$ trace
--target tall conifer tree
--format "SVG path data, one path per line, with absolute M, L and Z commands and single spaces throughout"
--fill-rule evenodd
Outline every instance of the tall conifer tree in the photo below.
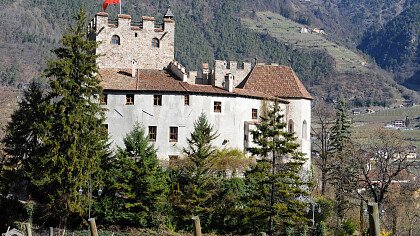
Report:
M 248 200 L 249 204 L 245 211 L 246 216 L 245 221 L 255 228 L 252 228 L 258 232 L 263 229 L 268 230 L 272 236 L 273 232 L 283 227 L 288 227 L 306 220 L 304 216 L 304 211 L 305 203 L 300 200 L 307 195 L 305 188 L 306 183 L 302 180 L 302 167 L 305 161 L 304 155 L 297 150 L 299 146 L 295 141 L 294 134 L 286 131 L 286 123 L 282 121 L 283 117 L 281 113 L 279 104 L 276 100 L 273 106 L 256 126 L 256 129 L 252 131 L 253 141 L 259 146 L 248 149 L 251 153 L 259 158 L 256 166 L 249 171 L 245 173 L 245 180 L 248 186 L 249 190 Z
M 168 174 L 159 165 L 155 147 L 149 143 L 144 131 L 143 127 L 136 124 L 131 132 L 127 134 L 124 140 L 124 147 L 119 147 L 115 156 L 108 160 L 106 168 L 107 177 L 105 189 L 107 189 L 104 199 L 101 203 L 103 218 L 110 223 L 129 226 L 156 227 L 165 223 L 167 212 L 164 212 L 168 206 L 167 195 L 169 188 L 169 184 Z
M 352 190 L 351 187 L 356 183 L 356 179 L 352 184 L 354 170 L 346 149 L 351 142 L 350 135 L 351 135 L 350 128 L 351 126 L 350 121 L 346 113 L 346 108 L 345 103 L 341 101 L 337 109 L 335 122 L 331 130 L 330 145 L 330 149 L 329 151 L 332 155 L 333 160 L 331 166 L 332 183 L 335 189 L 335 206 L 337 217 L 337 226 L 340 226 L 345 214 L 346 209 L 349 207 L 345 195 L 348 190 Z
M 38 208 L 44 210 L 44 216 L 52 218 L 57 216 L 60 226 L 65 227 L 70 216 L 87 216 L 88 195 L 86 190 L 80 197 L 77 190 L 81 188 L 85 190 L 95 188 L 95 183 L 100 183 L 100 165 L 101 159 L 108 155 L 108 137 L 104 125 L 104 110 L 97 102 L 98 97 L 102 92 L 99 81 L 96 77 L 98 71 L 95 52 L 98 43 L 86 39 L 86 16 L 82 9 L 77 16 L 75 25 L 71 27 L 61 40 L 62 46 L 54 50 L 57 59 L 49 61 L 44 75 L 48 80 L 50 89 L 40 100 L 39 110 L 31 108 L 26 110 L 34 114 L 33 121 L 29 120 L 27 125 L 28 131 L 17 130 L 19 116 L 14 118 L 7 128 L 8 145 L 7 152 L 20 159 L 20 162 L 25 163 L 24 172 L 33 188 L 31 194 L 42 207 Z M 29 150 L 24 146 L 10 145 L 21 140 L 32 140 L 37 148 L 33 151 Z M 24 103 L 15 113 L 26 113 Z M 36 130 L 36 137 L 29 131 Z
M 202 223 L 206 225 L 207 220 L 214 210 L 214 202 L 216 198 L 215 194 L 218 189 L 219 179 L 211 170 L 212 165 L 211 161 L 216 152 L 216 150 L 211 142 L 219 135 L 213 130 L 213 126 L 209 124 L 207 118 L 203 112 L 194 124 L 194 130 L 191 134 L 191 137 L 187 139 L 188 147 L 183 149 L 186 156 L 185 159 L 179 161 L 172 172 L 173 184 L 172 200 L 174 209 L 178 217 L 179 224 L 183 224 L 190 225 L 190 217 L 193 215 L 199 215 L 202 219 Z

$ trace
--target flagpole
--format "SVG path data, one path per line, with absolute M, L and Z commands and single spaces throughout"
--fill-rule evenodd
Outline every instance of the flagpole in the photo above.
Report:
M 122 14 L 122 0 L 120 0 L 120 5 L 119 3 L 120 7 L 120 14 Z

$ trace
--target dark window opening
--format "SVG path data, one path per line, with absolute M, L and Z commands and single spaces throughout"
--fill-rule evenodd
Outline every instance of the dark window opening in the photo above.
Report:
M 134 94 L 127 94 L 126 97 L 126 105 L 134 105 Z
M 222 111 L 222 107 L 221 102 L 215 101 L 214 104 L 214 112 L 220 113 Z
M 162 106 L 162 95 L 154 95 L 154 105 L 157 106 Z
M 172 142 L 177 142 L 178 140 L 178 127 L 170 127 L 170 134 L 169 141 Z
M 100 97 L 100 104 L 103 105 L 107 105 L 107 94 L 102 94 Z
M 152 47 L 155 48 L 159 48 L 160 47 L 159 43 L 160 45 L 159 40 L 160 39 L 154 38 L 152 40 Z
M 116 45 L 120 45 L 120 37 L 117 35 L 113 35 L 111 39 L 111 44 Z
M 252 119 L 258 119 L 258 109 L 252 109 Z
M 184 105 L 188 105 L 186 106 L 190 105 L 190 100 L 189 95 L 184 95 Z
M 156 141 L 157 133 L 157 126 L 149 126 L 148 135 L 149 141 Z

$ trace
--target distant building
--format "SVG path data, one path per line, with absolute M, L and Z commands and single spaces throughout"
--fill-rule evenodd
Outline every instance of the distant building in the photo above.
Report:
M 354 109 L 352 112 L 353 115 L 360 115 L 361 113 L 360 109 Z
M 300 33 L 309 33 L 309 31 L 307 27 L 302 27 L 300 31 Z
M 405 128 L 406 126 L 406 124 L 404 120 L 397 120 L 393 121 L 393 126 L 397 128 Z

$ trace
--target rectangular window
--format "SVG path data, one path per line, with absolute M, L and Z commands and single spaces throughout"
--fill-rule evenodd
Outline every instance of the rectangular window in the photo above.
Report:
M 258 119 L 258 109 L 252 109 L 252 119 Z
M 188 106 L 190 104 L 189 95 L 184 95 L 184 105 Z
M 220 113 L 222 111 L 222 107 L 221 102 L 217 101 L 215 101 L 214 104 L 214 112 Z
M 127 94 L 126 97 L 126 105 L 134 105 L 134 94 Z
M 107 105 L 107 94 L 102 94 L 100 97 L 100 105 Z
M 157 126 L 149 126 L 148 129 L 148 135 L 149 141 L 156 141 L 157 133 Z
M 170 131 L 169 140 L 171 142 L 177 142 L 178 140 L 178 127 L 170 127 Z
M 154 95 L 154 105 L 157 106 L 162 106 L 162 95 Z

